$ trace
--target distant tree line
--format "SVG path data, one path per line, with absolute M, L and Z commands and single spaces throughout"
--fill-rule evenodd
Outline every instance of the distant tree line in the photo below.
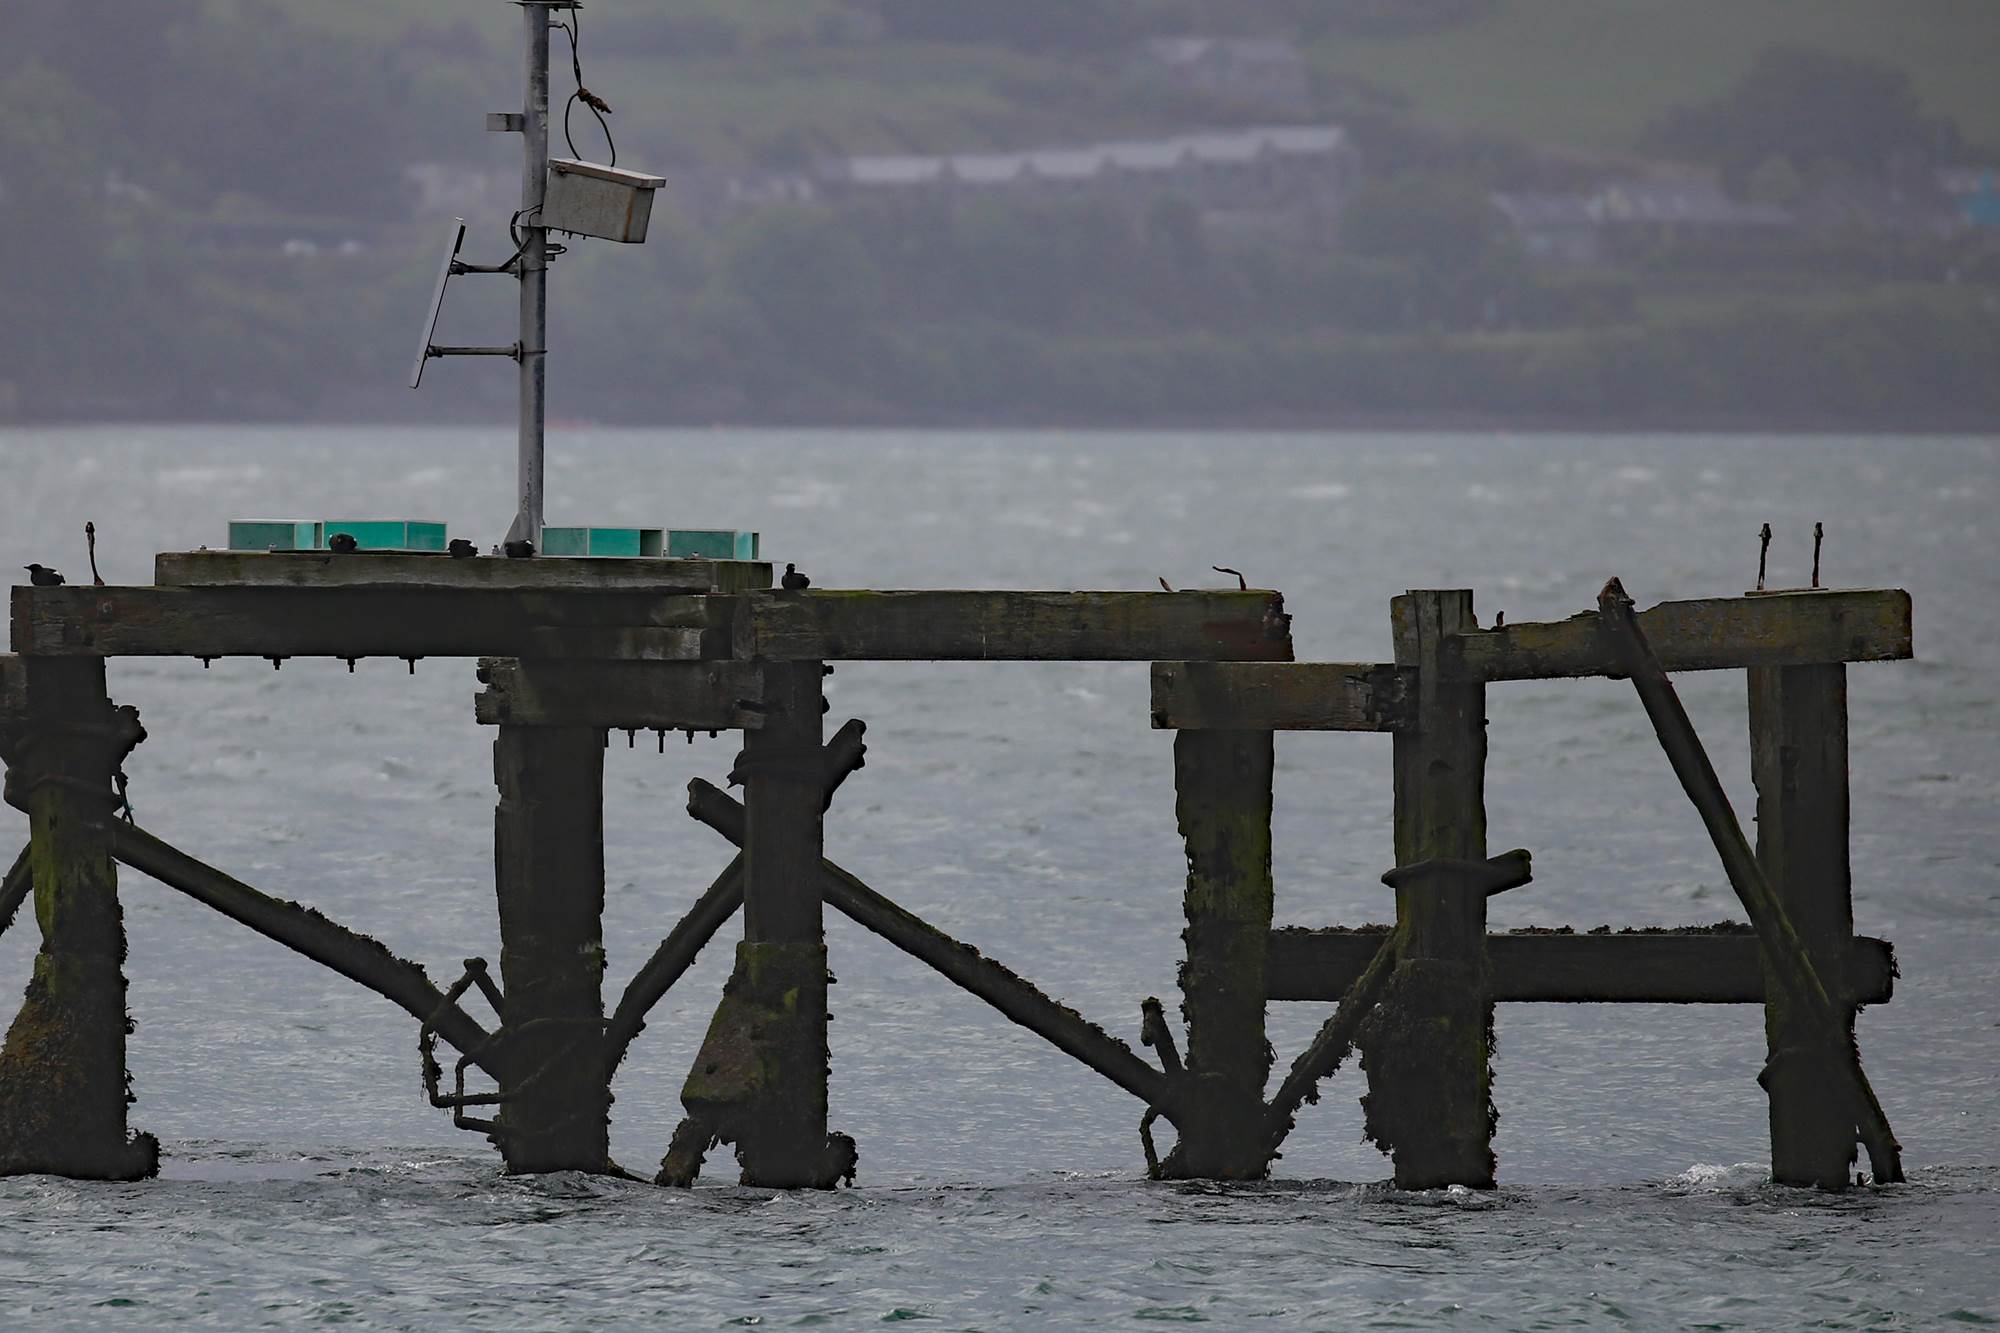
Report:
M 1715 166 L 1735 193 L 1750 193 L 1756 173 L 1780 171 L 1801 182 L 1843 177 L 1888 181 L 1922 181 L 1938 168 L 1964 162 L 1970 150 L 1954 121 L 1925 111 L 1907 72 L 1879 62 L 1849 58 L 1809 48 L 1779 45 L 1761 50 L 1748 72 L 1722 97 L 1668 114 L 1644 133 L 1642 147 L 1661 156 Z

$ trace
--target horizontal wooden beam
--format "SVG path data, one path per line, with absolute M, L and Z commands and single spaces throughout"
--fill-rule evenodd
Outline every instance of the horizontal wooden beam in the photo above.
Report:
M 1610 934 L 1496 933 L 1486 936 L 1494 1002 L 1762 1003 L 1765 991 L 1758 941 L 1752 933 L 1703 931 L 1638 931 Z M 1366 967 L 1387 929 L 1313 930 L 1293 928 L 1272 931 L 1267 956 L 1267 986 L 1270 1000 L 1338 1000 Z M 1882 1004 L 1891 998 L 1895 968 L 1892 945 L 1876 938 L 1856 937 L 1850 957 L 1848 1003 Z
M 720 561 L 675 558 L 553 558 L 511 559 L 489 556 L 455 560 L 443 554 L 376 552 L 340 554 L 323 551 L 282 552 L 198 551 L 157 553 L 153 581 L 161 587 L 439 587 L 470 589 L 724 593 L 771 587 L 770 562 Z
M 1291 660 L 1292 644 L 1281 593 L 1263 591 L 1112 592 L 812 590 L 745 594 L 738 599 L 734 653 L 741 659 L 798 660 Z
M 575 726 L 625 730 L 757 730 L 763 727 L 763 670 L 759 664 L 732 662 L 636 662 L 614 661 L 540 662 L 526 667 L 516 658 L 483 658 L 478 676 L 488 687 L 475 696 L 476 718 L 483 725 Z
M 1406 723 L 1410 673 L 1389 664 L 1177 661 L 1152 664 L 1152 726 L 1157 729 L 1395 731 Z
M 725 600 L 700 596 L 589 592 L 416 588 L 289 588 L 15 587 L 12 593 L 12 647 L 18 654 L 63 656 L 448 657 L 625 658 L 678 661 L 727 654 L 727 633 L 711 623 L 727 615 Z
M 1667 671 L 1689 671 L 1908 659 L 1913 655 L 1912 602 L 1907 590 L 1813 590 L 1713 599 L 1665 602 L 1637 615 L 1645 636 Z M 1485 681 L 1623 675 L 1617 655 L 1600 636 L 1598 612 L 1589 611 L 1559 622 L 1513 624 L 1451 636 L 1444 659 L 1455 675 Z

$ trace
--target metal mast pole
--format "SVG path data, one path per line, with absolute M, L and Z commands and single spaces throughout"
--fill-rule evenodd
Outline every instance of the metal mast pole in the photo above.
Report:
M 531 540 L 539 551 L 544 517 L 544 458 L 546 394 L 547 272 L 546 230 L 540 223 L 548 165 L 550 9 L 574 7 L 574 0 L 519 0 L 526 25 L 526 97 L 523 128 L 524 152 L 522 211 L 518 225 L 524 240 L 517 263 L 520 288 L 519 346 L 518 511 L 506 536 L 509 541 Z

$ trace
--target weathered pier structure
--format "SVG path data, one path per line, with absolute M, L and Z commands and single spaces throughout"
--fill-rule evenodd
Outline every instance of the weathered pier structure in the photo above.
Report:
M 1105 592 L 777 590 L 764 562 L 199 552 L 160 555 L 152 587 L 16 587 L 9 655 L 0 655 L 0 743 L 8 802 L 29 814 L 30 840 L 0 887 L 0 930 L 30 898 L 42 947 L 0 1058 L 0 1172 L 134 1179 L 154 1171 L 158 1146 L 129 1127 L 123 931 L 115 866 L 127 865 L 381 994 L 418 1022 L 422 1080 L 432 1103 L 495 1142 L 509 1171 L 618 1171 L 607 1146 L 613 1078 L 651 1009 L 740 911 L 734 967 L 681 1094 L 686 1114 L 655 1179 L 690 1184 L 717 1143 L 733 1147 L 745 1184 L 822 1188 L 854 1175 L 858 1145 L 829 1126 L 826 905 L 908 952 L 1138 1099 L 1148 1169 L 1162 1178 L 1262 1178 L 1321 1081 L 1357 1046 L 1367 1078 L 1366 1125 L 1404 1187 L 1494 1184 L 1491 1036 L 1497 1003 L 1559 1001 L 1763 1004 L 1775 1178 L 1845 1188 L 1860 1142 L 1878 1182 L 1901 1178 L 1897 1146 L 1857 1059 L 1854 1011 L 1889 998 L 1895 966 L 1889 944 L 1854 935 L 1847 844 L 1846 664 L 1911 656 L 1911 600 L 1902 591 L 1799 591 L 1663 604 L 1637 614 L 1614 581 L 1597 607 L 1567 621 L 1480 628 L 1469 590 L 1415 591 L 1393 600 L 1390 662 L 1296 663 L 1282 596 L 1269 591 Z M 866 752 L 859 720 L 827 734 L 822 679 L 835 662 L 874 660 L 1152 662 L 1151 726 L 1172 731 L 1178 821 L 1187 849 L 1181 1042 L 1157 998 L 1138 1005 L 1139 1033 L 1153 1060 L 967 944 L 951 939 L 822 854 L 824 819 Z M 122 764 L 146 732 L 107 692 L 106 659 L 120 656 L 477 658 L 476 718 L 494 728 L 497 972 L 476 958 L 445 988 L 383 945 L 188 856 L 129 821 Z M 1677 931 L 1488 931 L 1486 898 L 1530 881 L 1528 853 L 1489 854 L 1485 812 L 1487 687 L 1581 675 L 1630 678 L 1744 905 L 1747 926 Z M 697 779 L 688 809 L 738 850 L 608 1006 L 604 978 L 603 751 L 613 731 L 740 731 L 740 799 Z M 1392 928 L 1274 928 L 1270 848 L 1275 734 L 1339 729 L 1390 736 L 1395 820 Z M 1745 671 L 1759 829 L 1749 845 L 1674 694 L 1668 672 Z M 1273 1001 L 1332 1004 L 1327 1022 L 1272 1090 L 1266 1011 Z M 1152 1140 L 1162 1118 L 1179 1136 L 1163 1156 Z

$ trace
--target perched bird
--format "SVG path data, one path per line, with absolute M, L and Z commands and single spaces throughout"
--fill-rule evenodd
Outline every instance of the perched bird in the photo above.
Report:
M 535 544 L 529 539 L 517 539 L 504 542 L 502 549 L 504 555 L 509 558 L 518 559 L 532 557 L 535 553 Z
M 1158 582 L 1162 590 L 1165 592 L 1171 593 L 1175 591 L 1173 588 L 1163 576 L 1156 576 Z
M 464 559 L 476 557 L 478 553 L 476 545 L 467 539 L 455 538 L 448 543 L 447 552 L 452 559 Z
M 23 567 L 29 572 L 32 586 L 51 587 L 63 585 L 66 581 L 63 575 L 55 569 L 43 566 L 38 563 L 31 563 Z
M 351 533 L 337 532 L 330 536 L 327 543 L 329 551 L 340 554 L 353 553 L 358 550 L 358 541 Z
M 790 591 L 798 591 L 808 588 L 811 582 L 809 577 L 796 569 L 795 564 L 787 563 L 781 581 L 781 588 Z

